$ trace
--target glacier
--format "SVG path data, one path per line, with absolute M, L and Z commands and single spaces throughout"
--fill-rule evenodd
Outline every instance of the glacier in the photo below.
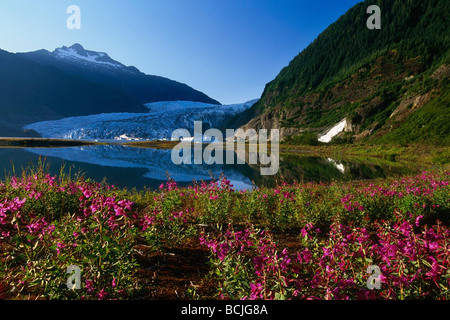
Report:
M 148 113 L 107 113 L 84 116 L 65 118 L 58 120 L 36 122 L 25 126 L 24 129 L 30 129 L 39 133 L 43 138 L 91 140 L 170 140 L 174 129 L 187 129 L 193 136 L 194 121 L 201 121 L 206 127 L 222 129 L 223 125 L 233 117 L 251 107 L 259 99 L 255 99 L 241 104 L 218 105 L 187 101 L 168 101 L 147 103 Z

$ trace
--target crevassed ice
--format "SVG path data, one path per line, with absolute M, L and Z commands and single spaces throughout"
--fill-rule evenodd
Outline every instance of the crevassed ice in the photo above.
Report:
M 24 129 L 32 129 L 39 133 L 42 137 L 49 138 L 83 139 L 148 140 L 170 140 L 174 129 L 186 129 L 193 132 L 194 121 L 200 121 L 212 128 L 216 128 L 225 122 L 226 120 L 252 106 L 255 100 L 243 104 L 225 105 L 213 105 L 196 102 L 183 101 L 159 102 L 145 104 L 149 109 L 149 113 L 111 113 L 67 118 L 59 120 L 38 122 L 25 126 Z

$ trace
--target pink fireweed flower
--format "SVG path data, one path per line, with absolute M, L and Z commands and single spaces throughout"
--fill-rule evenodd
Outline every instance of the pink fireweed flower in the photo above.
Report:
M 89 207 L 89 208 L 91 212 L 91 213 L 95 213 L 99 211 L 100 209 L 100 205 L 99 205 L 95 203 L 93 204 Z
M 420 224 L 420 221 L 423 217 L 423 215 L 421 215 L 417 217 L 415 221 L 415 224 L 418 228 Z
M 183 211 L 179 211 L 181 212 L 177 212 L 173 213 L 173 217 L 176 218 L 181 218 L 183 215 Z
M 311 261 L 313 257 L 313 253 L 307 249 L 305 249 L 300 252 L 297 253 L 297 261 L 298 261 L 303 264 L 303 263 L 307 264 Z
M 61 249 L 62 249 L 66 247 L 66 245 L 60 242 L 57 242 L 57 246 L 56 250 L 59 255 L 61 251 Z
M 21 201 L 17 196 L 13 201 L 11 208 L 10 207 L 11 212 L 15 212 L 17 210 L 21 209 L 26 201 L 28 199 L 24 198 Z
M 11 186 L 15 189 L 16 189 L 20 187 L 19 184 L 19 183 L 16 177 L 14 177 L 16 176 L 12 177 L 11 182 Z
M 54 225 L 52 225 L 54 224 L 50 225 L 47 227 L 43 229 L 42 234 L 44 235 L 46 234 L 51 235 L 55 230 L 56 229 Z
M 26 225 L 26 227 L 28 230 L 30 234 L 34 234 L 39 233 L 47 226 L 47 222 L 46 222 L 44 217 L 40 219 L 33 222 L 28 225 Z
M 439 247 L 440 247 L 438 242 L 430 242 L 429 244 L 428 242 L 428 247 L 431 251 L 435 251 L 439 249 Z
M 125 216 L 126 214 L 123 209 L 124 208 L 116 206 L 114 209 L 116 216 Z
M 219 249 L 217 253 L 218 257 L 221 261 L 223 261 L 227 255 L 230 248 L 229 244 L 227 243 L 222 243 L 220 244 L 219 245 Z
M 307 237 L 308 233 L 306 229 L 304 228 L 302 228 L 301 231 L 301 233 L 303 237 Z
M 177 184 L 176 182 L 172 180 L 173 181 L 168 181 L 166 184 L 168 190 L 171 191 L 169 190 L 173 190 L 177 189 Z
M 36 192 L 36 190 L 32 190 L 32 192 L 27 196 L 31 199 L 34 198 L 36 200 L 40 199 L 42 196 L 43 195 L 42 192 L 38 191 L 40 192 Z
M 85 287 L 87 291 L 87 293 L 89 293 L 93 292 L 94 289 L 93 282 L 92 280 L 86 280 L 85 285 Z
M 131 210 L 134 203 L 135 202 L 130 201 L 126 199 L 124 199 L 119 201 L 118 200 L 118 205 L 119 205 L 125 209 L 126 210 Z
M 93 194 L 92 193 L 88 188 L 80 187 L 80 189 L 82 192 L 85 198 L 89 199 Z
M 409 235 L 411 231 L 411 225 L 408 221 L 404 221 L 399 227 L 396 228 L 405 236 L 409 236 Z
M 439 280 L 441 276 L 442 270 L 441 272 L 442 267 L 440 266 L 435 258 L 431 256 L 429 256 L 428 259 L 432 261 L 431 269 L 425 274 L 433 280 L 433 281 L 437 283 Z
M 264 288 L 261 282 L 259 281 L 254 282 L 256 283 L 251 283 L 250 286 L 251 293 L 250 298 L 251 300 L 255 300 L 262 299 L 264 298 L 263 294 Z

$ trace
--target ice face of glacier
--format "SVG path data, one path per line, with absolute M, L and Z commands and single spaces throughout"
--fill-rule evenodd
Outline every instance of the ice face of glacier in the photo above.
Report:
M 217 105 L 186 101 L 180 101 L 158 102 L 146 104 L 149 113 L 111 113 L 67 118 L 59 120 L 38 122 L 25 126 L 24 129 L 32 129 L 39 133 L 42 137 L 49 138 L 78 139 L 117 140 L 170 140 L 174 129 L 187 129 L 193 136 L 194 126 L 194 121 L 202 121 L 204 127 L 215 128 L 220 128 L 227 120 L 251 107 L 258 100 L 253 100 L 245 103 L 230 105 Z

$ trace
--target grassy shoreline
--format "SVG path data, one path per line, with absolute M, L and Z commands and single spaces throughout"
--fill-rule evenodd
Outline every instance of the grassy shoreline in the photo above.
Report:
M 280 145 L 280 151 L 287 153 L 301 153 L 307 151 L 319 155 L 365 157 L 368 158 L 376 158 L 397 161 L 402 161 L 419 163 L 424 164 L 434 164 L 445 165 L 450 163 L 450 147 L 414 144 L 408 145 L 367 144 L 359 143 L 361 144 L 345 145 L 306 146 L 302 146 Z
M 450 164 L 450 147 L 415 144 L 406 145 L 390 144 L 374 144 L 364 143 L 340 145 L 321 145 L 317 146 L 301 145 L 290 145 L 281 143 L 279 147 L 280 154 L 293 154 L 309 156 L 332 157 L 356 157 L 375 158 L 396 161 L 403 161 L 419 163 L 428 165 L 433 164 L 446 165 Z M 110 144 L 127 146 L 140 148 L 171 149 L 180 143 L 172 141 L 119 141 L 115 142 L 107 141 L 93 141 L 66 139 L 32 138 L 12 138 L 0 137 L 0 147 L 65 147 L 87 145 L 106 145 Z M 249 149 L 248 142 L 245 147 Z M 270 142 L 267 149 L 270 150 Z M 222 146 L 226 149 L 226 143 Z M 236 149 L 236 142 L 234 145 Z
M 68 147 L 77 146 L 96 145 L 105 144 L 100 142 L 68 139 L 61 139 L 39 138 L 10 138 L 0 137 L 0 147 L 12 148 L 13 147 L 23 148 L 25 147 L 29 148 L 36 147 L 45 148 Z

